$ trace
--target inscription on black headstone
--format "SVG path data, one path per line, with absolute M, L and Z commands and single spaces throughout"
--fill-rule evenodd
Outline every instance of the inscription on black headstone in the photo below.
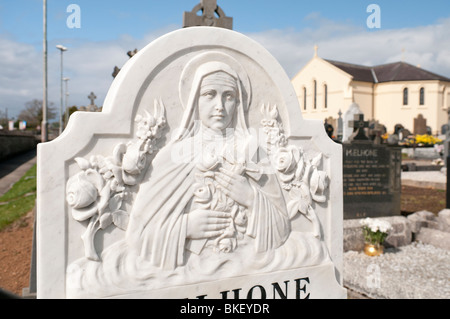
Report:
M 376 145 L 370 143 L 352 143 L 343 145 L 343 182 L 344 204 L 344 219 L 400 215 L 401 180 L 401 152 L 400 148 L 390 147 L 383 145 Z

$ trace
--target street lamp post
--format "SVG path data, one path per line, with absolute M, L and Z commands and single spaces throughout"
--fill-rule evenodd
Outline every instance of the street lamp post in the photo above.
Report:
M 41 125 L 41 142 L 48 142 L 48 127 L 47 118 L 48 106 L 47 108 L 48 100 L 48 89 L 47 84 L 48 80 L 47 57 L 47 1 L 43 0 L 43 102 L 42 109 L 43 117 Z
M 65 94 L 65 126 L 63 127 L 67 127 L 69 117 L 68 102 L 69 95 L 68 88 L 68 81 L 71 79 L 67 78 L 62 79 L 64 80 L 66 85 L 65 88 L 66 93 Z
M 67 49 L 67 48 L 61 45 L 56 45 L 56 48 L 60 50 L 61 54 L 61 100 L 60 107 L 59 126 L 59 134 L 63 133 L 62 132 L 62 125 L 63 127 L 62 118 L 62 112 L 64 95 L 63 92 L 63 69 L 63 52 L 68 50 Z

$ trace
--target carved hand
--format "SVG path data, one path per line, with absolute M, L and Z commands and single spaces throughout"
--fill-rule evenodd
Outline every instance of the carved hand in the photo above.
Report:
M 252 188 L 247 178 L 239 174 L 220 168 L 220 172 L 215 173 L 215 179 L 220 185 L 223 192 L 232 199 L 241 205 L 249 209 L 250 209 L 253 204 L 254 197 L 254 193 Z
M 187 230 L 187 238 L 194 239 L 201 239 L 214 238 L 220 236 L 230 224 L 231 220 L 231 215 L 228 213 L 209 210 L 196 209 L 188 213 Z

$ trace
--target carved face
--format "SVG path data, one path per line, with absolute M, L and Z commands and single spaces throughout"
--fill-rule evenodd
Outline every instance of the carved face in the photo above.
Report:
M 198 102 L 199 116 L 204 126 L 217 131 L 223 131 L 231 125 L 238 100 L 238 91 L 235 79 L 226 73 L 222 72 L 218 72 L 207 76 L 203 80 L 200 89 L 200 93 Z

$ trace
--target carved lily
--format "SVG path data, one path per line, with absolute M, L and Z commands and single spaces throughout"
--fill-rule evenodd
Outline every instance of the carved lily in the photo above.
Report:
M 326 189 L 328 186 L 328 177 L 326 173 L 325 172 L 314 169 L 311 175 L 310 186 L 311 195 L 316 202 L 322 202 L 322 203 L 326 201 L 326 197 L 324 193 Z

